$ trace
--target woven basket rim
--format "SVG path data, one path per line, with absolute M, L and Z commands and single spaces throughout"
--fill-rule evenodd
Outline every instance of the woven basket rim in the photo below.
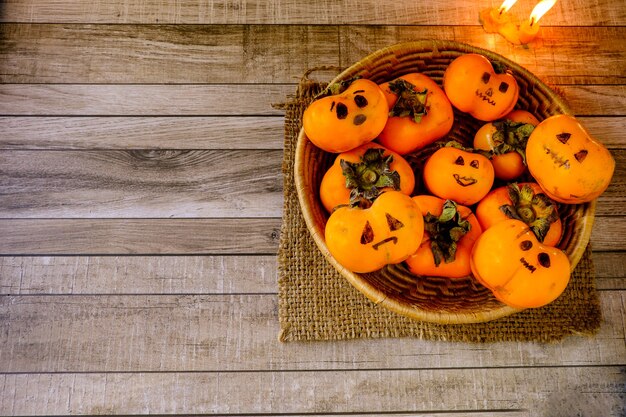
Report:
M 336 261 L 329 251 L 324 238 L 324 230 L 313 220 L 311 203 L 306 194 L 309 184 L 305 175 L 304 155 L 309 141 L 302 128 L 298 136 L 295 154 L 294 171 L 295 185 L 300 206 L 307 228 L 320 251 L 330 264 L 354 287 L 374 303 L 404 316 L 417 320 L 442 324 L 465 324 L 485 322 L 505 317 L 524 310 L 502 304 L 498 308 L 468 312 L 432 311 L 409 306 L 389 297 L 380 289 L 375 287 L 358 274 L 348 270 Z M 380 49 L 366 56 L 341 72 L 329 82 L 333 83 L 350 79 L 370 63 L 375 62 L 385 56 L 399 52 L 430 49 L 434 55 L 447 50 L 464 53 L 476 53 L 481 54 L 492 60 L 500 61 L 517 74 L 521 74 L 539 88 L 567 114 L 572 114 L 569 105 L 557 94 L 537 77 L 523 67 L 507 58 L 489 50 L 454 41 L 436 40 L 418 40 L 394 44 Z M 584 245 L 581 249 L 570 255 L 572 271 L 582 257 L 590 237 L 595 213 L 596 199 L 591 202 L 586 204 L 585 214 L 580 231 Z

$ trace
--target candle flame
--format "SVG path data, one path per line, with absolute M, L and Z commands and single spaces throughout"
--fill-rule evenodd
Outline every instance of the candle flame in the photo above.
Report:
M 500 14 L 507 12 L 516 2 L 518 0 L 504 0 L 504 1 L 498 10 Z
M 531 26 L 538 22 L 541 17 L 546 13 L 553 7 L 557 0 L 542 0 L 534 7 L 531 13 L 530 20 L 530 26 Z

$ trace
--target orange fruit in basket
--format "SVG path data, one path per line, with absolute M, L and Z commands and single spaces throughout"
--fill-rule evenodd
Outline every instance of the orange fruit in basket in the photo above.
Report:
M 318 147 L 328 152 L 337 153 L 348 151 L 375 139 L 384 127 L 388 118 L 388 108 L 384 94 L 377 84 L 367 79 L 357 79 L 351 83 L 345 91 L 313 101 L 305 110 L 303 116 L 303 128 L 308 138 Z

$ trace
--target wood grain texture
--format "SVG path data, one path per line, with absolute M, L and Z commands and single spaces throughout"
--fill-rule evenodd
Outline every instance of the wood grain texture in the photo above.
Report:
M 0 149 L 122 149 L 262 149 L 283 149 L 283 118 L 278 116 L 263 117 L 259 116 L 240 116 L 153 117 L 68 117 L 25 116 L 21 117 L 0 117 Z M 612 126 L 620 123 L 614 122 L 598 123 L 597 130 L 609 141 L 613 140 Z
M 283 197 L 281 171 L 282 154 L 281 150 L 134 150 L 130 151 L 5 151 L 0 154 L 0 192 L 4 196 L 0 201 L 0 217 L 45 218 L 147 218 L 162 217 L 171 218 L 222 217 L 281 217 Z
M 626 350 L 622 320 L 624 314 L 623 293 L 616 291 L 603 291 L 600 295 L 605 321 L 595 337 L 570 337 L 556 344 L 506 342 L 483 345 L 452 342 L 434 343 L 413 338 L 365 340 L 285 344 L 279 341 L 278 302 L 276 295 L 176 295 L 166 296 L 146 295 L 0 296 L 0 314 L 2 318 L 0 338 L 0 372 L 101 372 L 226 371 L 230 372 L 286 370 L 321 371 L 331 369 L 430 369 L 559 366 L 620 365 L 626 362 Z M 206 280 L 219 278 L 207 273 Z
M 543 29 L 541 39 L 532 47 L 514 46 L 499 36 L 485 33 L 481 27 L 463 26 L 378 26 L 216 25 L 66 25 L 6 24 L 1 27 L 0 82 L 13 83 L 294 83 L 307 69 L 323 66 L 348 66 L 377 49 L 399 42 L 425 38 L 444 39 L 485 46 L 513 60 L 549 83 L 565 83 L 572 80 L 611 84 L 624 83 L 623 63 L 626 53 L 626 27 L 603 27 L 585 28 L 551 27 Z M 593 65 L 598 61 L 604 62 L 602 66 Z
M 209 217 L 281 217 L 283 197 L 281 170 L 282 156 L 281 150 L 169 150 L 25 151 L 9 151 L 0 153 L 0 218 L 186 218 Z M 626 150 L 620 149 L 612 152 L 617 162 L 617 168 L 611 185 L 599 199 L 596 214 L 619 216 L 626 199 Z
M 262 414 L 273 413 L 288 414 L 372 412 L 378 414 L 399 411 L 405 413 L 452 411 L 463 412 L 503 410 L 530 410 L 531 415 L 570 416 L 572 412 L 595 416 L 618 416 L 623 414 L 624 368 L 619 366 L 569 368 L 568 367 L 434 370 L 396 370 L 304 372 L 198 373 L 67 374 L 5 375 L 2 381 L 6 398 L 0 404 L 0 413 L 25 414 L 178 414 Z M 538 388 L 536 381 L 541 381 L 542 389 Z
M 277 258 L 273 255 L 250 256 L 242 255 L 222 256 L 53 256 L 49 257 L 27 256 L 0 256 L 0 294 L 11 295 L 82 295 L 165 294 L 275 294 L 277 290 Z M 596 285 L 599 290 L 626 290 L 625 262 L 623 252 L 600 252 L 596 251 L 592 254 L 596 277 Z
M 0 115 L 35 115 L 48 116 L 52 115 L 93 116 L 192 116 L 283 115 L 281 110 L 273 108 L 273 104 L 286 102 L 287 96 L 295 92 L 295 85 L 104 85 L 82 84 L 0 84 Z
M 5 116 L 237 116 L 281 116 L 284 112 L 274 105 L 286 102 L 296 92 L 296 84 L 246 85 L 119 85 L 69 84 L 0 84 L 0 115 Z M 596 116 L 600 117 L 625 116 L 626 100 L 626 85 L 556 85 L 555 87 L 566 99 L 575 114 L 583 116 Z
M 172 1 L 163 3 L 157 0 L 132 0 L 98 1 L 78 0 L 70 2 L 61 2 L 57 0 L 6 0 L 0 21 L 11 22 L 96 23 L 176 23 L 199 24 L 231 24 L 236 23 L 259 24 L 345 24 L 349 23 L 378 24 L 438 24 L 475 25 L 478 21 L 478 12 L 483 8 L 498 7 L 501 2 L 485 0 L 478 2 L 471 0 L 460 0 L 452 2 L 380 2 L 369 0 L 356 2 L 348 0 L 336 1 L 318 0 L 303 2 L 292 0 L 259 2 L 251 0 L 228 1 L 224 0 L 212 0 L 204 2 Z M 543 25 L 580 25 L 589 26 L 626 25 L 626 13 L 619 3 L 605 0 L 579 1 L 559 2 L 542 20 Z M 528 17 L 533 4 L 520 2 L 510 12 L 521 19 Z
M 0 150 L 99 149 L 279 149 L 283 149 L 284 119 L 278 116 L 258 117 L 254 116 L 238 117 L 215 116 L 179 117 L 168 116 L 158 117 L 96 117 L 0 116 Z M 626 148 L 626 142 L 623 135 L 623 127 L 626 123 L 626 117 L 585 117 L 578 118 L 591 134 L 608 147 L 613 148 Z
M 0 82 L 91 83 L 268 83 L 293 82 L 309 68 L 326 65 L 338 65 L 337 28 L 330 26 L 315 26 L 169 25 L 34 25 L 6 24 L 1 27 Z M 75 57 L 67 61 L 66 56 Z
M 275 294 L 277 290 L 277 256 L 245 256 L 235 255 L 233 256 L 105 256 L 85 257 L 81 256 L 27 257 L 0 257 L 0 294 L 14 295 L 39 294 L 212 294 L 270 293 Z
M 385 26 L 341 26 L 340 30 L 341 56 L 341 66 L 348 66 L 370 53 L 376 50 L 395 43 L 427 38 L 457 41 L 492 50 L 524 67 L 548 84 L 624 84 L 625 37 L 626 27 L 588 28 L 547 27 L 542 29 L 541 36 L 532 44 L 527 47 L 511 44 L 499 35 L 486 34 L 481 27 L 461 27 L 457 26 L 443 27 Z M 603 66 L 599 67 L 594 62 L 602 62 Z M 572 60 L 573 55 L 578 59 Z
M 167 254 L 177 255 L 218 254 L 276 254 L 280 231 L 280 218 L 170 219 L 0 219 L 0 235 L 5 236 L 0 242 L 0 255 L 96 255 L 100 254 L 115 255 L 133 254 L 138 255 Z M 595 221 L 590 241 L 595 251 L 626 251 L 626 242 L 614 238 L 626 235 L 626 222 L 621 218 L 598 216 Z
M 18 219 L 0 220 L 0 255 L 13 254 L 211 254 L 275 254 L 277 249 L 280 231 L 280 219 L 272 218 L 250 219 L 223 218 L 205 219 L 117 219 L 52 219 L 22 220 Z
M 276 253 L 280 231 L 280 219 L 272 218 L 182 219 L 0 219 L 0 235 L 5 237 L 0 243 L 0 255 L 96 255 L 100 254 L 115 255 L 146 255 L 169 254 L 173 255 L 244 254 L 265 254 Z M 626 251 L 626 242 L 614 237 L 626 235 L 626 223 L 609 217 L 596 217 L 591 236 L 591 243 L 595 251 Z

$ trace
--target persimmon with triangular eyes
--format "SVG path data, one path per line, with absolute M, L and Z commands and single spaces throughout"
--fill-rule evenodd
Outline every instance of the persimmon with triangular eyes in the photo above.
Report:
M 424 228 L 424 223 L 422 215 L 418 206 L 410 197 L 398 191 L 387 191 L 380 195 L 369 208 L 364 208 L 344 206 L 337 209 L 330 216 L 325 227 L 325 241 L 330 252 L 337 262 L 350 271 L 358 273 L 373 272 L 389 264 L 394 264 L 402 262 L 416 251 L 421 241 Z
M 526 156 L 529 171 L 549 197 L 559 202 L 570 204 L 578 204 L 588 202 L 595 199 L 605 191 L 611 181 L 615 167 L 615 162 L 609 150 L 600 142 L 594 139 L 578 121 L 575 117 L 563 114 L 549 117 L 536 126 L 529 138 L 526 147 Z

